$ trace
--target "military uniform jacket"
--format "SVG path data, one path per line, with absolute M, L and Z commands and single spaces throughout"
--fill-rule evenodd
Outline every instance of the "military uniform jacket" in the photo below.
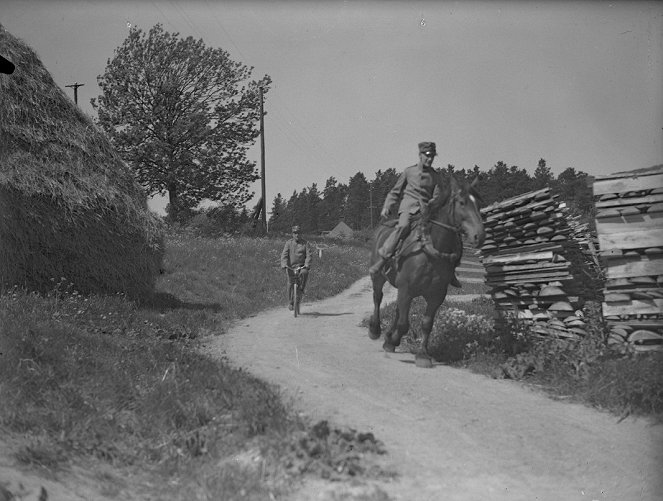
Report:
M 409 214 L 414 214 L 420 211 L 422 205 L 426 204 L 432 199 L 440 196 L 440 174 L 431 167 L 420 167 L 416 164 L 408 167 L 400 175 L 395 185 L 387 195 L 383 207 L 391 212 L 400 199 L 399 214 L 407 211 Z
M 281 268 L 288 266 L 293 267 L 303 265 L 310 268 L 311 256 L 310 246 L 306 240 L 302 239 L 298 242 L 293 238 L 286 242 L 281 255 Z

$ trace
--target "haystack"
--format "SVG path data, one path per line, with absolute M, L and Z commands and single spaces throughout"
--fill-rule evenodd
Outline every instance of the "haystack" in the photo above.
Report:
M 0 75 L 0 289 L 16 285 L 43 292 L 50 290 L 63 279 L 81 293 L 124 293 L 133 298 L 145 297 L 153 288 L 163 257 L 163 229 L 161 221 L 147 209 L 146 196 L 107 138 L 55 83 L 33 50 L 0 26 L 0 46 L 4 56 L 17 66 L 12 75 Z

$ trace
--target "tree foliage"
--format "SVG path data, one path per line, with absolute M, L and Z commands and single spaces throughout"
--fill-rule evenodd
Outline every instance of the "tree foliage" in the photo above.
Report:
M 316 184 L 299 192 L 295 191 L 287 203 L 279 193 L 274 201 L 269 222 L 270 232 L 289 232 L 292 224 L 301 224 L 303 232 L 315 234 L 333 229 L 342 220 L 356 231 L 376 226 L 379 222 L 379 214 L 388 193 L 394 185 L 400 172 L 392 168 L 384 171 L 378 170 L 370 182 L 361 171 L 351 177 L 347 185 L 340 183 L 333 176 L 327 179 L 323 192 L 319 193 Z M 587 174 L 571 168 L 566 169 L 556 179 L 542 157 L 534 170 L 534 175 L 530 175 L 526 169 L 508 165 L 500 160 L 489 171 L 483 171 L 476 165 L 471 169 L 459 169 L 450 164 L 438 170 L 446 180 L 451 175 L 468 183 L 477 178 L 477 188 L 486 205 L 532 191 L 547 187 L 564 202 L 587 220 L 593 217 L 592 193 L 587 184 Z
M 246 152 L 259 134 L 260 102 L 260 87 L 266 93 L 272 80 L 266 75 L 259 81 L 251 80 L 252 68 L 231 59 L 228 53 L 218 48 L 206 47 L 203 41 L 166 32 L 158 23 L 147 34 L 135 26 L 107 64 L 104 74 L 97 77 L 102 94 L 91 103 L 98 112 L 98 121 L 126 162 L 134 169 L 136 176 L 148 195 L 168 195 L 171 216 L 193 208 L 206 198 L 222 205 L 240 206 L 251 198 L 248 188 L 258 177 L 255 164 L 247 159 Z

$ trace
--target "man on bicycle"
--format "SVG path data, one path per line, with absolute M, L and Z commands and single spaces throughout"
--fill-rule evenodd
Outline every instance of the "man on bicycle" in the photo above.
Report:
M 304 292 L 310 267 L 311 259 L 311 251 L 308 242 L 301 237 L 300 232 L 300 227 L 296 225 L 292 227 L 292 234 L 293 238 L 287 241 L 281 254 L 281 268 L 285 269 L 287 277 L 287 283 L 289 310 L 293 310 L 295 297 L 293 297 L 292 288 L 295 278 L 294 268 L 303 267 L 299 276 L 299 300 Z

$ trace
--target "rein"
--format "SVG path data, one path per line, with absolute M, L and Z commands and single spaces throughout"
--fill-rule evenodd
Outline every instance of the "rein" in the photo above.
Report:
M 429 222 L 438 226 L 439 227 L 452 231 L 459 235 L 462 233 L 462 228 L 460 224 L 456 224 L 455 226 L 430 218 Z M 457 198 L 457 193 L 451 197 L 448 203 L 451 208 L 450 211 L 449 219 L 453 221 L 455 218 L 455 202 Z

